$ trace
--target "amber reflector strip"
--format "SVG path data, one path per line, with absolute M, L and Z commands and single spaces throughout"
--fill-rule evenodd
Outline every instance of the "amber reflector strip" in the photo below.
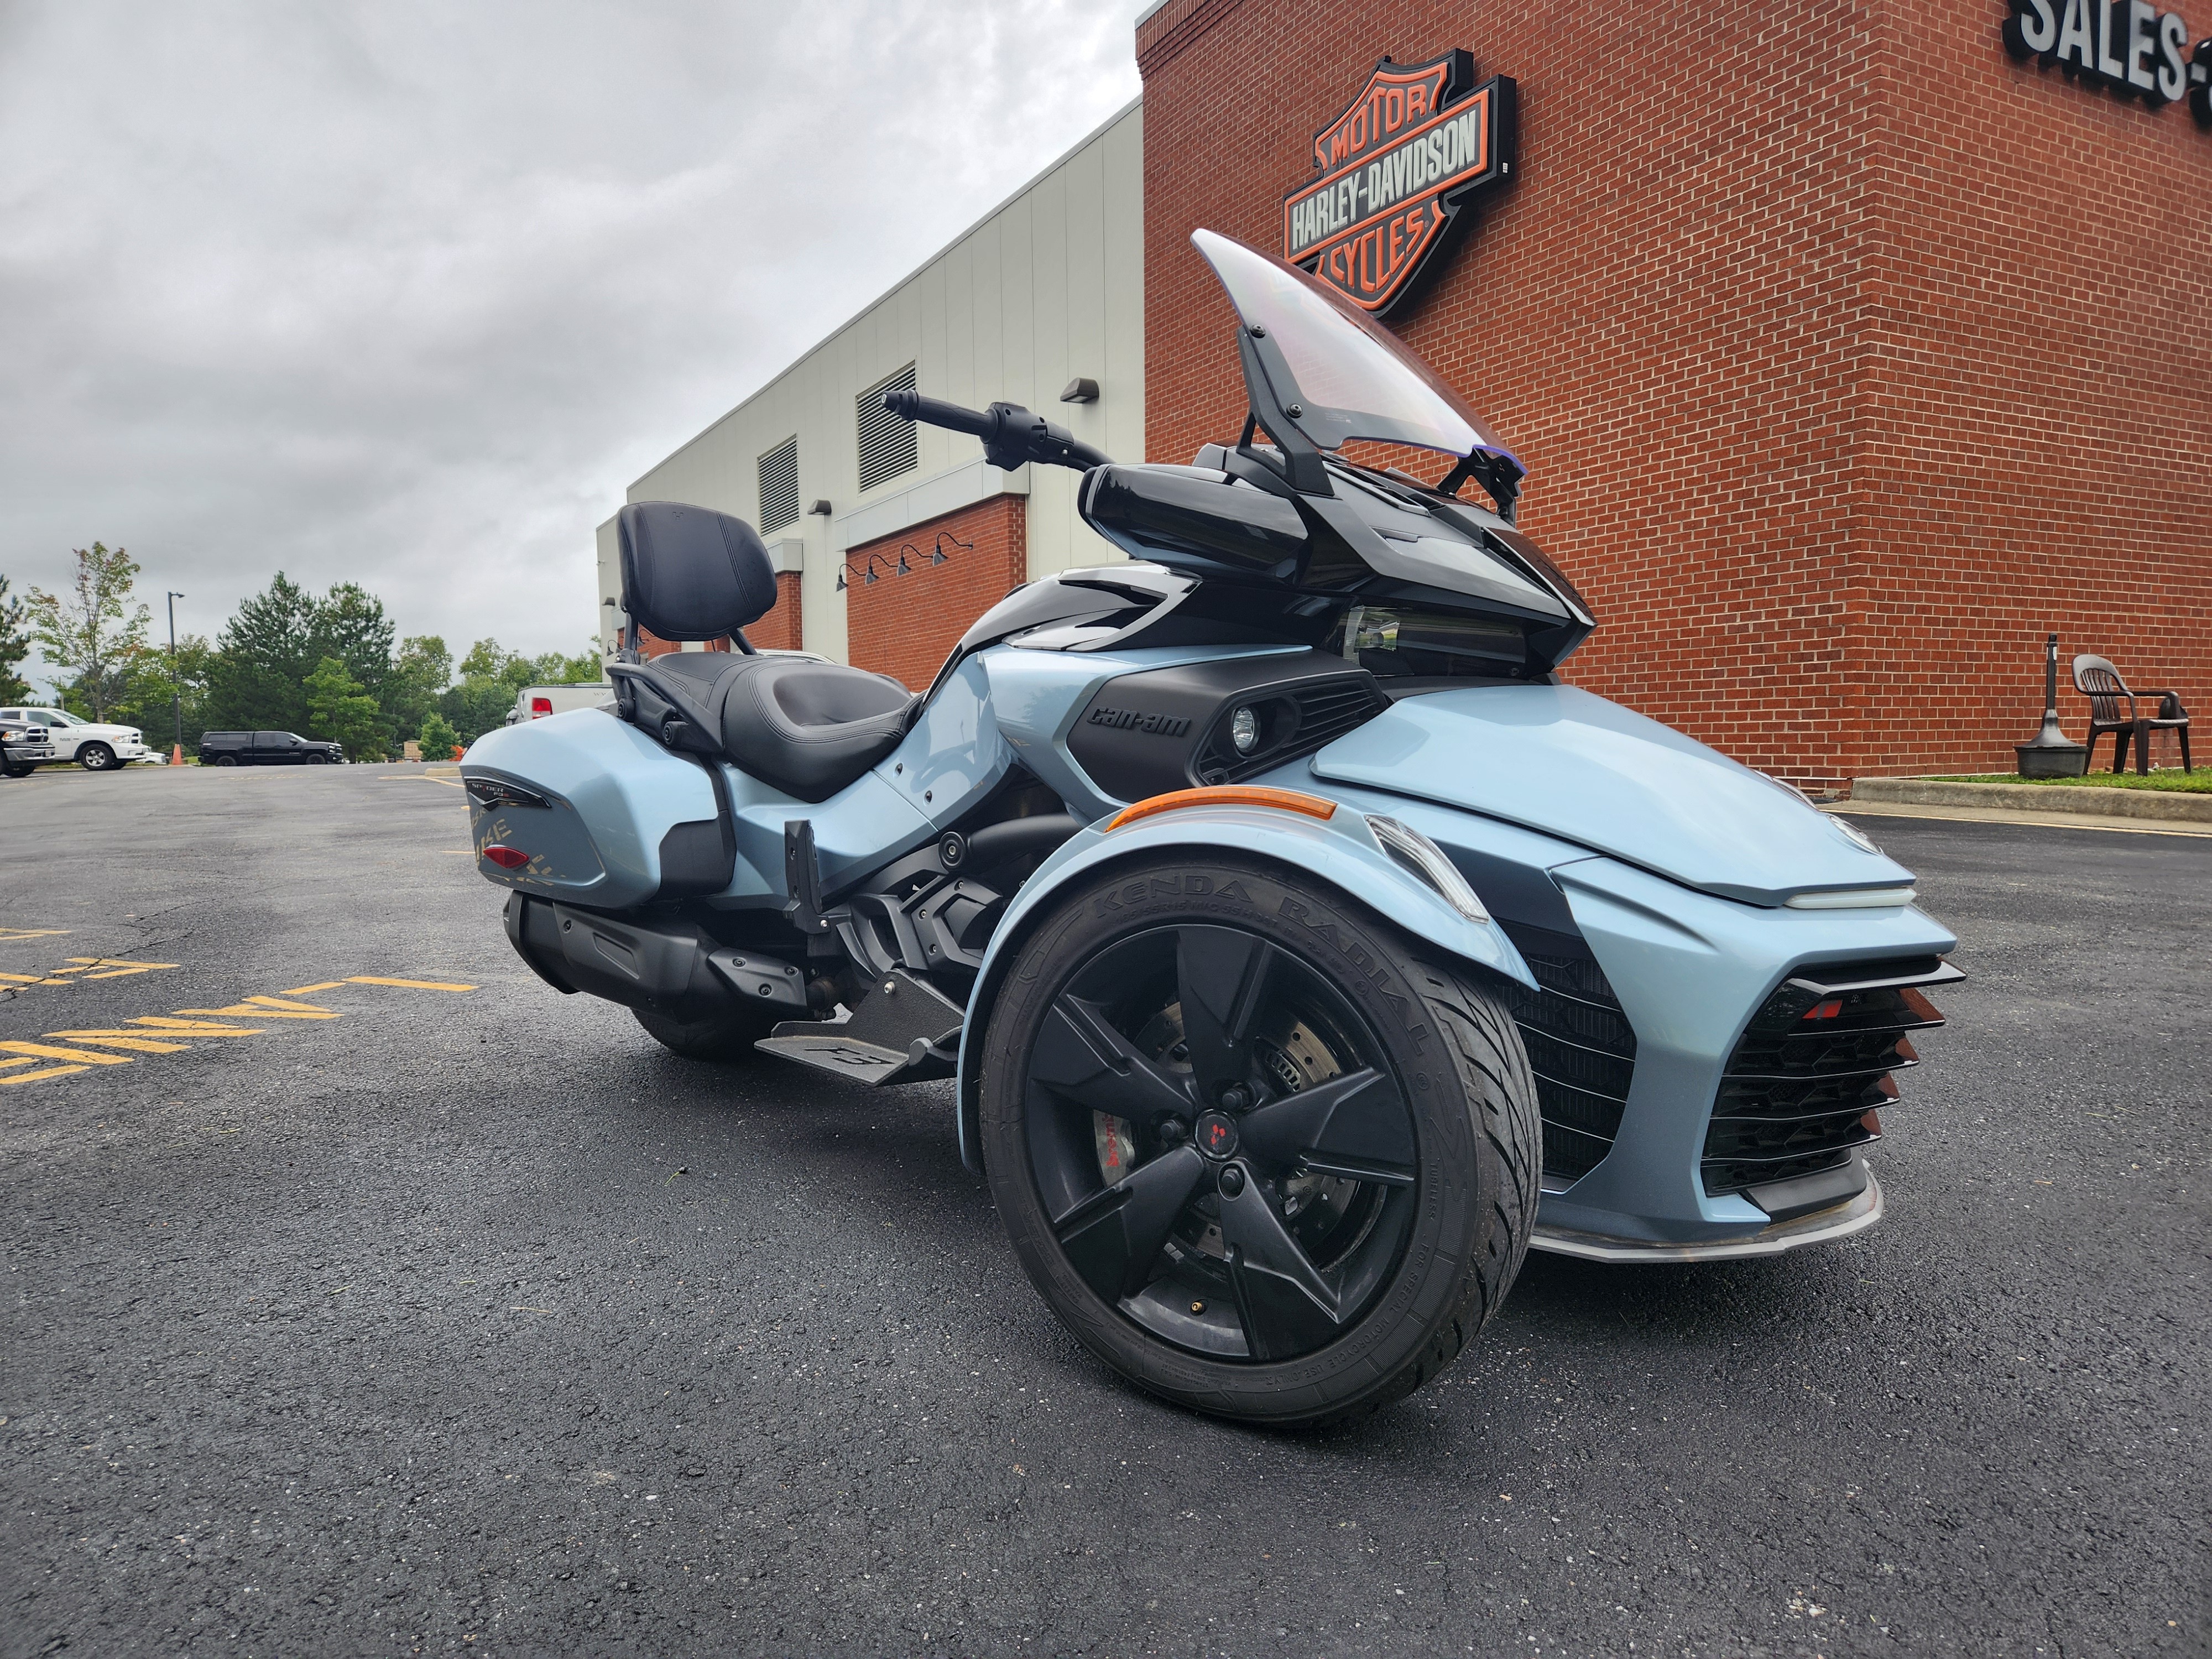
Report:
M 1330 818 L 1336 809 L 1336 802 L 1298 792 L 1264 787 L 1238 786 L 1215 786 L 1174 792 L 1152 797 L 1122 809 L 1106 825 L 1108 832 L 1160 813 L 1200 806 L 1255 806 L 1290 811 L 1324 820 Z

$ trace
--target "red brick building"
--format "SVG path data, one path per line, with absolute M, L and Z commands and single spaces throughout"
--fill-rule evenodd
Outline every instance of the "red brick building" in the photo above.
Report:
M 1755 7 L 1389 4 L 1329 9 L 1286 0 L 1166 0 L 1138 26 L 1146 114 L 1146 436 L 1153 459 L 1182 460 L 1243 416 L 1229 309 L 1187 240 L 1201 224 L 1279 252 L 1284 194 L 1312 173 L 1309 147 L 1386 56 L 1416 64 L 1458 46 L 1519 88 L 1518 170 L 1419 295 L 1388 320 L 1483 411 L 1530 468 L 1521 521 L 1593 600 L 1601 623 L 1567 677 L 1808 787 L 1875 774 L 2004 769 L 2039 723 L 2041 640 L 2111 656 L 2131 678 L 2212 704 L 2212 137 L 2183 100 L 2157 110 L 2077 70 L 2008 55 L 2005 5 L 1787 3 Z M 2078 735 L 2085 705 L 2068 693 L 2061 708 Z
M 818 650 L 925 685 L 968 622 L 1016 581 L 1120 556 L 1079 523 L 1070 473 L 988 469 L 972 439 L 870 423 L 892 380 L 960 403 L 1024 400 L 1115 455 L 1186 463 L 1202 442 L 1233 438 L 1245 415 L 1230 309 L 1188 239 L 1201 225 L 1285 253 L 1297 201 L 1346 154 L 1315 139 L 1354 106 L 1382 60 L 1395 86 L 1458 49 L 1451 76 L 1510 77 L 1518 134 L 1499 129 L 1496 173 L 1445 232 L 1387 319 L 1480 410 L 1528 466 L 1520 520 L 1591 599 L 1601 623 L 1565 676 L 1812 789 L 1870 775 L 2004 769 L 2039 724 L 2044 635 L 2212 710 L 2212 49 L 2183 16 L 2128 0 L 1975 0 L 1968 6 L 1790 0 L 1763 7 L 1455 5 L 1419 0 L 1334 9 L 1287 0 L 1162 0 L 1135 29 L 1145 95 L 888 295 L 641 481 L 629 494 L 702 501 L 760 524 L 777 554 L 783 597 L 756 639 Z M 2061 713 L 2078 735 L 2086 708 L 2069 691 Z

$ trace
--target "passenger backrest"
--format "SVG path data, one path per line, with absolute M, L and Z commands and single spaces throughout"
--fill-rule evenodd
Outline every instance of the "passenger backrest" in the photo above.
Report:
M 683 503 L 648 501 L 627 504 L 617 514 L 623 606 L 634 622 L 665 641 L 709 641 L 732 634 L 766 615 L 777 600 L 775 574 L 769 553 L 753 527 L 732 516 Z

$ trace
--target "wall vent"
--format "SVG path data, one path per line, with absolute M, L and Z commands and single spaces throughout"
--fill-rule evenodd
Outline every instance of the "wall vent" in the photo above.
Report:
M 915 423 L 884 409 L 882 402 L 886 392 L 915 388 L 915 365 L 911 362 L 865 390 L 856 399 L 859 464 L 858 483 L 860 492 L 917 467 L 918 459 Z
M 799 516 L 799 493 L 797 464 L 797 441 L 795 435 L 758 459 L 758 477 L 760 514 L 758 529 L 764 538 L 794 523 Z

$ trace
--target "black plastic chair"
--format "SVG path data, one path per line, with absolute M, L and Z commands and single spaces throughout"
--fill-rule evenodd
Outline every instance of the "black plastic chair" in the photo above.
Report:
M 2149 740 L 2152 731 L 2166 729 L 2177 732 L 2185 773 L 2192 770 L 2189 743 L 2189 717 L 2175 691 L 2160 690 L 2133 693 L 2109 659 L 2086 653 L 2073 658 L 2072 672 L 2075 687 L 2091 704 L 2087 762 L 2092 764 L 2098 737 L 2109 731 L 2116 736 L 2112 772 L 2124 772 L 2131 737 L 2135 744 L 2138 775 L 2149 775 Z M 2158 714 L 2148 716 L 2141 713 L 2141 703 L 2154 698 L 2159 700 Z

